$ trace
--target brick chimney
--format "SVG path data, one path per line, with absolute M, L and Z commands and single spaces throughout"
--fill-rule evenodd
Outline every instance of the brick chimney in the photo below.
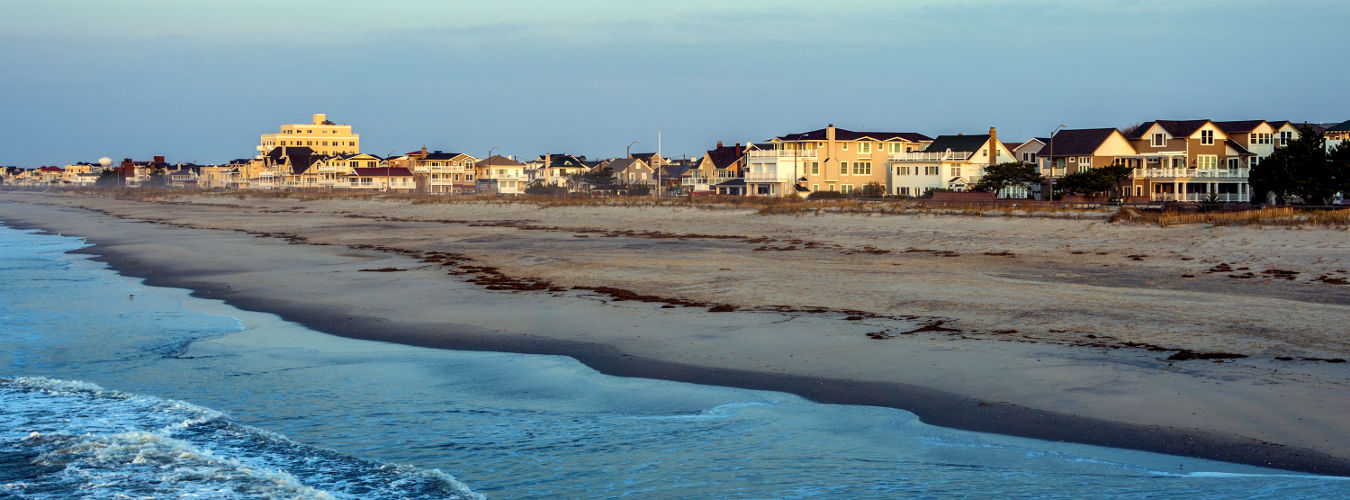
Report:
M 717 149 L 718 148 L 722 148 L 723 147 L 723 143 L 720 141 L 719 140 L 716 144 Z
M 997 157 L 998 149 L 997 145 L 998 141 L 996 127 L 990 127 L 989 132 L 990 139 L 989 142 L 989 148 L 990 150 L 988 164 L 993 165 L 997 163 Z

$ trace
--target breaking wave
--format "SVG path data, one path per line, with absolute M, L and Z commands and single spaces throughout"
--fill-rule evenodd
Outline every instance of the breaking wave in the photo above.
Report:
M 30 498 L 109 497 L 313 498 L 482 498 L 458 481 L 441 471 L 377 463 L 298 443 L 280 435 L 238 423 L 220 412 L 187 403 L 108 390 L 85 382 L 26 377 L 0 380 L 0 427 L 0 497 Z

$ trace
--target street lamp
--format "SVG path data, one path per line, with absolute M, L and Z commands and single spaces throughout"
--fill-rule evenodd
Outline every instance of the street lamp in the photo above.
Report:
M 626 155 L 627 157 L 631 157 L 631 146 L 634 144 L 640 143 L 640 140 L 633 140 L 626 148 Z
M 1050 164 L 1050 179 L 1047 199 L 1052 203 L 1054 202 L 1053 193 L 1053 189 L 1055 174 L 1055 162 L 1053 156 L 1057 153 L 1054 149 L 1053 145 L 1054 137 L 1061 129 L 1067 128 L 1067 124 L 1060 124 L 1051 132 L 1049 145 L 1052 157 Z

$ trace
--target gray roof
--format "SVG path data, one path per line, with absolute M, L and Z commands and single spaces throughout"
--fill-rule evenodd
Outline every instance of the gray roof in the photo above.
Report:
M 1037 155 L 1042 157 L 1061 156 L 1085 156 L 1093 154 L 1105 141 L 1118 130 L 1114 128 L 1097 128 L 1095 129 L 1068 129 L 1059 131 Z
M 924 150 L 927 152 L 941 152 L 949 150 L 953 152 L 965 152 L 972 153 L 979 150 L 982 147 L 990 140 L 991 136 L 987 134 L 981 135 L 940 135 Z

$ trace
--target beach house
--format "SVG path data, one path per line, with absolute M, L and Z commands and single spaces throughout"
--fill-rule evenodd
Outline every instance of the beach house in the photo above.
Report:
M 888 180 L 887 168 L 891 155 L 920 150 L 932 142 L 933 138 L 913 132 L 862 132 L 839 128 L 830 123 L 826 128 L 806 132 L 788 134 L 770 139 L 767 145 L 748 155 L 747 183 L 753 187 L 750 194 L 777 196 L 796 196 L 818 191 L 854 192 L 869 184 L 877 184 L 885 191 Z
M 476 192 L 489 192 L 499 194 L 523 194 L 527 179 L 525 172 L 525 165 L 511 158 L 500 155 L 495 155 L 476 162 L 477 175 Z
M 938 190 L 967 191 L 980 179 L 986 166 L 1018 161 L 1010 150 L 998 140 L 996 129 L 991 127 L 988 134 L 973 134 L 941 135 L 934 139 L 923 150 L 889 153 L 889 193 L 901 196 L 921 196 L 927 192 Z
M 1223 202 L 1250 202 L 1250 188 L 1247 184 L 1251 160 L 1255 155 L 1232 138 L 1217 124 L 1209 120 L 1157 120 L 1142 124 L 1125 135 L 1136 152 L 1133 186 L 1135 196 L 1147 196 L 1154 201 L 1174 201 L 1197 202 L 1212 200 Z M 1273 128 L 1254 126 L 1249 130 L 1256 134 L 1273 133 Z M 1234 129 L 1247 127 L 1232 125 Z

